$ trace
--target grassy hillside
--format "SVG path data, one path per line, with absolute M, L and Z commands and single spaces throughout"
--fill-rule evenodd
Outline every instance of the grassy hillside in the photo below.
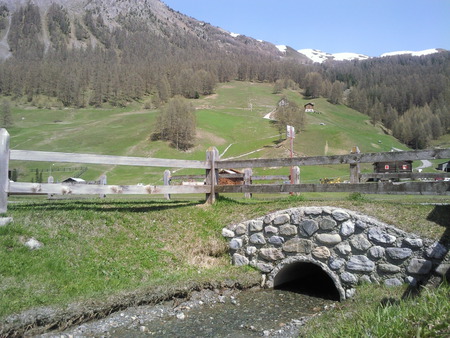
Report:
M 161 141 L 151 142 L 148 138 L 154 127 L 157 110 L 144 110 L 141 104 L 135 103 L 125 108 L 81 109 L 41 109 L 25 107 L 13 109 L 14 126 L 8 129 L 11 135 L 11 149 L 19 149 L 102 154 L 204 160 L 207 147 L 216 146 L 224 159 L 228 158 L 289 157 L 287 141 L 280 142 L 280 136 L 273 123 L 263 117 L 274 109 L 279 99 L 284 95 L 303 106 L 306 102 L 298 92 L 290 91 L 278 95 L 272 94 L 272 85 L 259 83 L 233 82 L 220 85 L 214 95 L 195 100 L 198 127 L 196 147 L 187 152 L 180 152 Z M 369 123 L 367 116 L 342 105 L 332 105 L 323 98 L 314 100 L 315 106 L 320 113 L 307 113 L 307 124 L 295 140 L 294 150 L 297 156 L 347 154 L 353 146 L 358 146 L 362 152 L 389 151 L 392 147 L 407 149 L 395 139 Z M 89 165 L 87 171 L 81 177 L 87 180 L 96 180 L 102 174 L 108 174 L 108 183 L 115 184 L 160 183 L 165 168 L 141 168 Z M 76 170 L 62 172 L 62 168 L 74 168 L 82 165 L 51 163 L 24 163 L 12 162 L 10 167 L 19 169 L 19 181 L 29 181 L 35 178 L 35 169 L 42 170 L 44 182 L 51 173 L 59 181 L 76 174 Z M 341 177 L 344 181 L 348 175 L 348 166 L 302 167 L 302 182 L 317 181 L 323 177 Z M 288 174 L 288 168 L 280 169 L 260 169 L 256 173 Z M 177 170 L 181 174 L 195 173 L 191 170 Z M 366 165 L 362 170 L 371 171 L 370 165 Z

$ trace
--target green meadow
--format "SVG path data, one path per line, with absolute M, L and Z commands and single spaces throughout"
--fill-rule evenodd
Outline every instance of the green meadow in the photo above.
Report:
M 223 158 L 272 158 L 289 156 L 289 144 L 284 134 L 280 135 L 273 122 L 262 118 L 276 108 L 277 103 L 284 95 L 302 106 L 307 102 L 297 91 L 287 90 L 281 94 L 274 95 L 272 85 L 261 83 L 233 82 L 218 86 L 215 94 L 192 101 L 196 108 L 197 128 L 197 139 L 194 147 L 188 151 L 181 152 L 169 146 L 168 142 L 150 141 L 149 137 L 155 128 L 157 110 L 145 110 L 142 103 L 135 102 L 124 108 L 107 107 L 99 109 L 90 108 L 82 109 L 64 108 L 44 109 L 22 106 L 13 108 L 13 118 L 14 126 L 8 129 L 11 136 L 11 149 L 48 151 L 163 158 L 204 160 L 206 151 L 211 146 L 216 146 Z M 308 156 L 348 154 L 355 145 L 363 152 L 376 152 L 389 151 L 393 148 L 406 149 L 403 145 L 380 128 L 369 123 L 368 117 L 343 105 L 331 105 L 325 98 L 313 99 L 317 113 L 307 113 L 307 124 L 296 136 L 294 144 L 294 156 Z M 160 184 L 165 169 L 175 168 L 148 168 L 89 165 L 81 177 L 88 181 L 98 180 L 101 174 L 107 174 L 109 184 Z M 21 182 L 35 180 L 37 168 L 44 182 L 51 173 L 57 182 L 78 174 L 67 170 L 85 165 L 37 162 L 11 162 L 11 169 L 17 168 Z M 302 167 L 301 176 L 302 182 L 318 182 L 322 177 L 347 179 L 349 174 L 347 166 Z M 264 168 L 255 170 L 255 174 L 270 174 L 289 175 L 289 168 Z M 202 174 L 201 170 L 176 169 L 177 174 Z M 363 165 L 363 173 L 372 171 L 371 165 Z

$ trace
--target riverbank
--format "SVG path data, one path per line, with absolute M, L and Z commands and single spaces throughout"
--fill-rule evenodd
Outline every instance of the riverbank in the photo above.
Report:
M 221 199 L 214 206 L 205 206 L 202 201 L 150 201 L 142 199 L 132 200 L 47 200 L 43 198 L 17 198 L 8 208 L 8 216 L 13 218 L 13 222 L 0 228 L 0 296 L 0 323 L 4 329 L 10 316 L 15 316 L 26 330 L 32 328 L 27 323 L 35 322 L 44 331 L 56 328 L 53 321 L 44 318 L 64 318 L 73 308 L 78 315 L 67 317 L 66 325 L 104 316 L 138 304 L 155 304 L 187 290 L 195 290 L 210 285 L 253 285 L 259 282 L 259 274 L 253 270 L 231 267 L 226 241 L 220 233 L 223 227 L 267 214 L 274 211 L 300 206 L 335 206 L 363 213 L 407 231 L 436 240 L 448 240 L 450 212 L 448 205 L 441 205 L 446 200 L 420 197 L 389 198 L 381 201 L 379 196 L 343 196 L 334 200 L 310 199 L 309 195 L 273 200 L 241 200 Z M 41 244 L 33 248 L 27 246 L 31 239 Z

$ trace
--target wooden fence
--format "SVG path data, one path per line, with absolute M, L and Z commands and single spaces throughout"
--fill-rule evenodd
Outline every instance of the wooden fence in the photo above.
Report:
M 174 194 L 206 194 L 206 203 L 213 203 L 219 193 L 244 193 L 248 197 L 254 193 L 290 193 L 313 192 L 351 192 L 389 194 L 427 194 L 446 195 L 450 194 L 450 181 L 419 182 L 414 181 L 397 183 L 384 182 L 378 183 L 360 183 L 361 174 L 359 170 L 359 164 L 386 161 L 443 159 L 450 159 L 450 149 L 436 149 L 430 150 L 363 154 L 356 151 L 348 155 L 266 159 L 238 160 L 220 160 L 218 150 L 212 147 L 207 150 L 205 161 L 165 159 L 100 155 L 19 150 L 9 149 L 9 133 L 4 129 L 0 129 L 0 213 L 5 213 L 7 209 L 7 200 L 8 194 L 60 194 L 64 195 L 75 194 L 101 195 L 122 194 L 163 194 L 167 196 Z M 164 185 L 148 185 L 144 186 L 132 185 L 101 185 L 33 183 L 10 182 L 8 178 L 9 160 L 72 163 L 97 164 L 173 168 L 191 168 L 205 170 L 204 185 L 170 185 L 170 172 L 166 171 Z M 264 167 L 299 167 L 292 171 L 296 174 L 290 184 L 251 184 L 254 179 L 244 177 L 244 185 L 218 185 L 219 169 L 233 169 L 260 168 Z M 350 183 L 334 184 L 301 184 L 300 179 L 300 170 L 301 166 L 329 165 L 345 164 L 350 166 Z M 443 173 L 441 177 L 449 177 L 450 175 Z M 271 178 L 263 175 L 262 179 Z

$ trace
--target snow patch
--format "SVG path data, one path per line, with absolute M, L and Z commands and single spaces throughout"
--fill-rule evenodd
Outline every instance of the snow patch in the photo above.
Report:
M 328 53 L 315 49 L 301 49 L 297 51 L 306 56 L 314 62 L 321 63 L 327 60 L 343 61 L 348 60 L 365 60 L 371 57 L 361 54 L 353 53 L 338 53 L 332 54 Z
M 363 60 L 368 59 L 371 57 L 362 54 L 352 53 L 334 53 L 336 54 L 332 54 L 334 60 L 338 61 L 353 60 Z
M 231 32 L 230 35 L 235 38 L 241 35 L 242 34 L 234 33 Z
M 413 56 L 421 56 L 428 55 L 436 53 L 440 52 L 439 51 L 438 49 L 426 49 L 428 50 L 416 51 L 397 51 L 385 53 L 380 56 L 381 57 L 392 56 L 409 54 Z
M 281 52 L 286 53 L 287 49 L 287 46 L 285 45 L 276 45 L 276 48 Z

